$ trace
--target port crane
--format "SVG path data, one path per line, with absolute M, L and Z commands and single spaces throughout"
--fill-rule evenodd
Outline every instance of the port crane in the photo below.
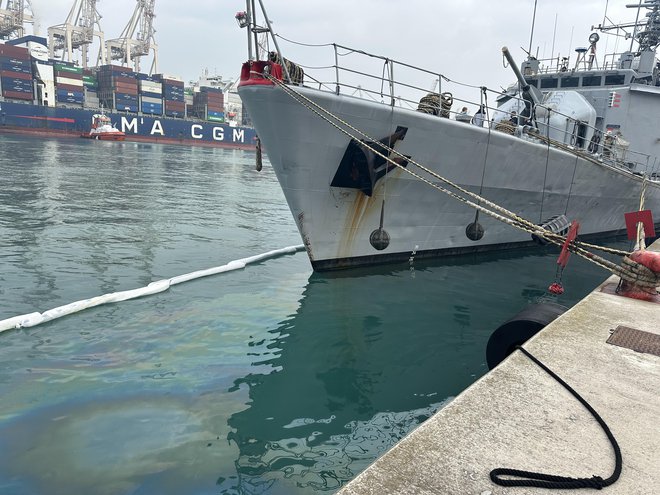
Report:
M 154 11 L 155 0 L 137 0 L 134 12 L 128 23 L 122 32 L 119 38 L 107 41 L 106 43 L 108 54 L 110 60 L 118 60 L 123 65 L 127 65 L 134 64 L 135 71 L 140 72 L 140 59 L 144 56 L 148 56 L 153 50 L 153 59 L 149 74 L 157 72 L 157 47 L 154 36 L 155 32 L 153 21 L 155 16 Z
M 49 48 L 49 55 L 51 59 L 55 58 L 55 52 L 61 50 L 61 60 L 73 62 L 74 50 L 80 50 L 82 54 L 82 67 L 87 68 L 89 60 L 89 49 L 96 36 L 99 40 L 100 48 L 96 63 L 102 65 L 106 64 L 106 55 L 104 39 L 104 35 L 100 25 L 101 16 L 98 11 L 96 5 L 98 0 L 75 0 L 73 5 L 64 23 L 48 28 Z
M 20 38 L 25 34 L 24 27 L 24 23 L 34 23 L 34 16 L 30 0 L 0 0 L 0 39 L 5 39 Z

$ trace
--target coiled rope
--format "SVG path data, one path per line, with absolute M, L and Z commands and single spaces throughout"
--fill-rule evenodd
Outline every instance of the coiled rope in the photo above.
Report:
M 599 490 L 611 485 L 617 481 L 622 471 L 622 454 L 619 446 L 609 427 L 592 406 L 561 378 L 521 346 L 515 348 L 520 351 L 559 383 L 567 390 L 589 411 L 599 424 L 609 440 L 615 454 L 615 467 L 611 476 L 605 479 L 595 475 L 590 478 L 576 478 L 539 473 L 507 468 L 495 468 L 490 473 L 490 477 L 493 482 L 501 486 L 509 487 L 520 486 L 550 489 L 575 489 L 590 488 Z M 510 479 L 512 477 L 521 479 Z
M 562 246 L 565 241 L 565 236 L 550 232 L 515 213 L 491 201 L 463 188 L 426 167 L 409 157 L 405 157 L 395 149 L 390 147 L 385 143 L 380 144 L 381 150 L 385 151 L 412 164 L 439 181 L 467 196 L 475 199 L 484 205 L 478 204 L 459 194 L 429 180 L 395 161 L 367 143 L 362 144 L 376 155 L 419 180 L 463 203 L 515 228 L 542 237 L 555 245 Z M 649 287 L 657 282 L 657 277 L 650 277 L 642 270 L 633 271 L 626 265 L 619 265 L 588 251 L 583 246 L 622 256 L 629 256 L 629 252 L 612 249 L 575 240 L 570 244 L 570 251 L 632 283 L 642 283 Z M 264 77 L 280 88 L 290 97 L 350 138 L 359 140 L 358 135 L 368 141 L 376 142 L 376 140 L 316 103 L 304 95 L 268 74 L 257 73 L 257 75 Z M 486 205 L 493 210 L 482 206 Z

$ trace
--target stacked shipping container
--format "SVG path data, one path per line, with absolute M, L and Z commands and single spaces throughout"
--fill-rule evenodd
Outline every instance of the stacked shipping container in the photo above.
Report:
M 84 101 L 84 94 L 82 69 L 72 64 L 56 62 L 54 68 L 56 95 L 56 101 L 59 103 L 64 103 L 78 105 L 82 105 Z
M 2 95 L 6 98 L 24 100 L 34 100 L 34 86 L 33 82 L 31 57 L 27 48 L 18 47 L 6 44 L 0 44 L 0 86 L 2 90 Z
M 140 106 L 141 112 L 148 114 L 159 115 L 163 115 L 163 110 L 162 83 L 155 77 L 144 74 L 138 74 L 138 83 Z
M 98 81 L 96 76 L 96 72 L 90 69 L 83 69 L 82 77 L 84 93 L 85 93 L 85 105 L 90 108 L 98 108 L 100 105 L 100 101 L 98 97 Z
M 138 112 L 138 86 L 137 77 L 135 72 L 125 67 L 113 65 L 100 66 L 97 74 L 99 91 L 98 94 L 101 104 L 106 107 L 114 108 L 121 111 Z
M 224 122 L 224 96 L 221 89 L 210 87 L 201 87 L 199 91 L 194 94 L 193 109 L 194 115 L 209 121 Z
M 161 81 L 164 99 L 164 108 L 166 116 L 182 118 L 186 116 L 186 110 L 184 94 L 184 82 L 180 79 L 165 75 L 160 75 L 154 76 Z

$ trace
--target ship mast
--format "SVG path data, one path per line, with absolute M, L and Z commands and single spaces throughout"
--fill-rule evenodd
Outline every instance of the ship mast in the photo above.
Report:
M 631 68 L 633 60 L 637 60 L 636 72 L 638 73 L 638 80 L 654 78 L 656 69 L 655 53 L 660 43 L 660 0 L 641 0 L 637 3 L 625 5 L 628 8 L 637 9 L 637 14 L 634 22 L 607 25 L 603 23 L 595 28 L 605 33 L 613 31 L 617 35 L 631 40 L 631 45 L 628 51 L 622 54 L 618 64 L 620 68 Z M 633 41 L 638 43 L 638 50 L 633 50 Z M 642 18 L 642 9 L 649 10 Z M 632 34 L 627 31 L 633 29 Z
M 100 46 L 97 63 L 102 65 L 106 63 L 106 57 L 103 31 L 100 26 L 101 16 L 96 8 L 97 0 L 75 0 L 73 5 L 64 23 L 48 28 L 49 48 L 49 58 L 55 58 L 55 51 L 62 50 L 61 60 L 73 62 L 73 51 L 80 49 L 82 53 L 82 66 L 87 69 L 89 58 L 88 53 L 95 36 L 99 38 Z
M 134 12 L 128 23 L 122 32 L 119 38 L 107 41 L 106 43 L 109 54 L 111 60 L 118 60 L 123 65 L 130 65 L 132 62 L 136 71 L 140 72 L 140 58 L 148 55 L 153 50 L 153 60 L 149 74 L 157 72 L 157 46 L 154 39 L 155 31 L 153 25 L 155 0 L 137 0 Z
M 34 23 L 34 17 L 31 4 L 31 0 L 7 0 L 5 3 L 4 0 L 0 0 L 0 39 L 9 39 L 22 37 L 25 33 L 24 24 L 29 23 Z

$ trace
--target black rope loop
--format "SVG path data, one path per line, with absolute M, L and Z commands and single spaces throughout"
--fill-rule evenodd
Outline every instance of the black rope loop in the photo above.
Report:
M 622 454 L 619 446 L 608 426 L 592 406 L 561 378 L 521 346 L 515 347 L 569 391 L 592 415 L 600 425 L 610 442 L 615 453 L 615 467 L 611 476 L 605 479 L 595 475 L 590 478 L 575 478 L 538 473 L 508 468 L 495 468 L 490 473 L 490 477 L 493 483 L 501 486 L 510 487 L 519 486 L 552 489 L 577 489 L 588 488 L 600 490 L 615 483 L 619 479 L 622 469 Z M 502 478 L 502 476 L 514 477 L 519 479 Z

